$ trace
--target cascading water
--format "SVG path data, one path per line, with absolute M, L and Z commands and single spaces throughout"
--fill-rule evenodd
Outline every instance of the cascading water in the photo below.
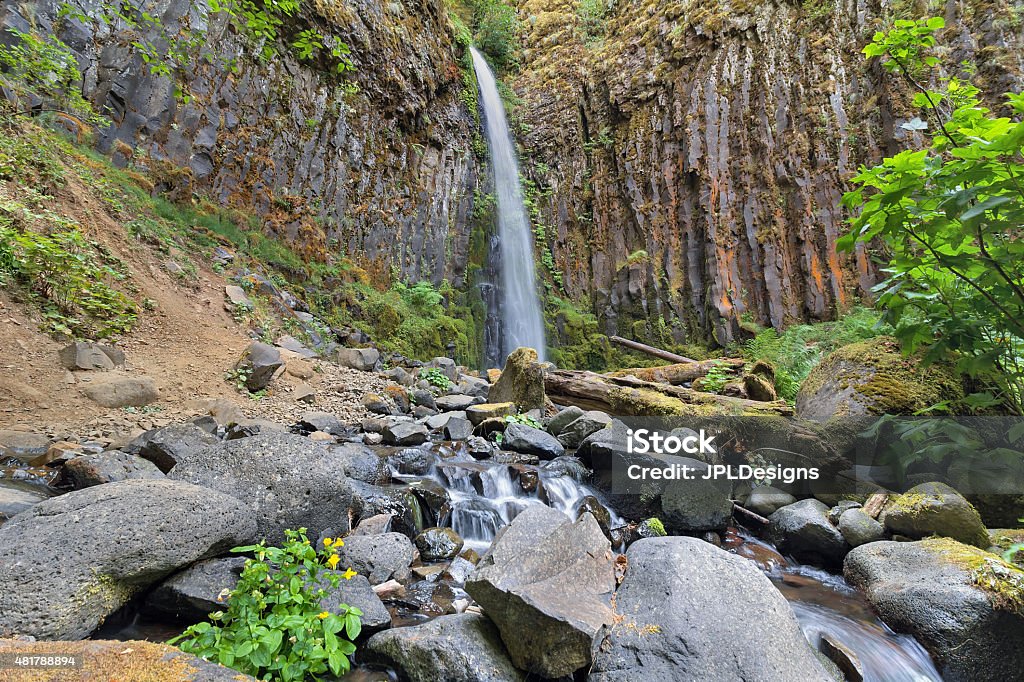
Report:
M 499 246 L 501 254 L 500 297 L 500 310 L 502 338 L 500 360 L 517 347 L 526 346 L 534 348 L 543 361 L 545 353 L 545 341 L 544 328 L 537 288 L 532 231 L 523 200 L 520 184 L 519 168 L 513 141 L 495 79 L 489 65 L 477 50 L 470 48 L 480 91 L 480 102 L 486 136 L 492 164 L 497 202 Z

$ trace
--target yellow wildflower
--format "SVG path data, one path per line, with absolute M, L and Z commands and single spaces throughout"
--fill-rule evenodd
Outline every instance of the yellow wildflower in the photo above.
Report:
M 343 579 L 349 580 L 358 574 L 349 567 L 342 575 Z
M 333 554 L 327 561 L 328 566 L 332 569 L 336 567 L 340 560 L 339 555 Z
M 333 542 L 331 538 L 328 537 L 323 539 L 323 543 L 325 547 L 329 547 L 333 544 L 331 543 Z
M 339 547 L 344 546 L 344 542 L 342 538 L 339 537 L 334 540 L 333 545 L 335 547 Z
M 326 619 L 330 614 L 326 611 L 324 611 L 319 614 L 318 615 L 317 617 L 322 620 Z

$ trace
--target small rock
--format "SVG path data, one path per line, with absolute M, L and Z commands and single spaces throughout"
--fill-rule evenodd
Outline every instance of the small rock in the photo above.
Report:
M 104 407 L 112 408 L 133 407 L 142 407 L 158 400 L 159 392 L 153 379 L 146 377 L 134 377 L 110 375 L 87 384 L 82 388 L 87 397 Z
M 448 421 L 444 428 L 444 435 L 447 440 L 456 441 L 465 440 L 471 437 L 473 433 L 473 425 L 467 419 L 453 418 Z
M 841 565 L 844 557 L 850 548 L 840 531 L 827 519 L 829 508 L 821 502 L 813 498 L 799 501 L 779 509 L 770 516 L 769 536 L 779 550 L 784 553 L 793 554 L 798 560 L 830 566 Z
M 558 440 L 567 448 L 576 448 L 586 438 L 596 432 L 609 426 L 612 421 L 610 416 L 602 412 L 596 411 L 588 411 L 569 424 L 564 427 L 558 436 Z
M 65 347 L 58 352 L 61 363 L 65 369 L 73 371 L 88 371 L 93 370 L 108 371 L 124 365 L 125 361 L 124 353 L 115 347 L 85 342 L 75 342 Z
M 560 411 L 548 424 L 547 429 L 552 435 L 559 436 L 564 428 L 577 419 L 585 414 L 584 410 L 576 406 L 570 406 Z
M 988 534 L 977 510 L 955 490 L 944 483 L 934 482 L 915 486 L 903 494 L 890 498 L 878 519 L 890 533 L 917 539 L 933 535 L 947 537 L 982 548 L 988 548 Z
M 435 406 L 440 412 L 457 411 L 461 411 L 465 410 L 476 403 L 477 399 L 471 396 L 457 394 L 441 396 L 435 399 Z
M 336 354 L 336 359 L 339 365 L 361 371 L 372 371 L 380 357 L 379 350 L 372 348 L 339 348 Z
M 751 511 L 765 517 L 769 516 L 778 509 L 794 503 L 797 501 L 795 497 L 786 492 L 770 486 L 755 486 L 744 506 Z
M 338 553 L 341 559 L 339 566 L 346 566 L 367 577 L 373 585 L 382 583 L 391 578 L 400 580 L 407 575 L 415 553 L 412 542 L 404 535 L 395 531 L 377 535 L 349 535 Z
M 230 305 L 226 306 L 230 313 L 234 308 L 241 307 L 251 310 L 255 306 L 242 287 L 235 285 L 227 285 L 224 290 L 227 301 Z
M 465 410 L 467 417 L 475 427 L 487 419 L 496 418 L 501 418 L 516 414 L 518 411 L 513 403 L 507 402 L 505 403 L 485 403 L 472 405 Z
M 165 474 L 171 471 L 180 460 L 209 446 L 219 443 L 219 439 L 194 424 L 186 423 L 167 427 L 146 432 L 132 443 L 129 447 L 136 450 L 139 456 L 153 463 Z
M 858 508 L 852 508 L 845 511 L 839 519 L 838 527 L 845 540 L 853 547 L 886 539 L 883 525 Z
M 423 444 L 427 439 L 428 435 L 428 431 L 426 427 L 420 424 L 413 422 L 399 422 L 385 427 L 382 434 L 385 442 L 392 445 L 396 445 L 405 446 Z
M 463 547 L 464 541 L 452 528 L 444 528 L 434 527 L 425 530 L 417 535 L 414 541 L 423 561 L 430 561 L 451 560 L 457 556 Z
M 274 347 L 260 342 L 252 342 L 236 364 L 236 368 L 249 372 L 245 385 L 249 391 L 256 392 L 265 389 L 284 365 L 280 351 Z
M 308 404 L 313 404 L 316 400 L 316 391 L 310 386 L 306 384 L 301 384 L 293 390 L 291 397 L 297 402 Z
M 505 429 L 502 446 L 508 449 L 529 454 L 534 454 L 543 459 L 552 459 L 565 454 L 565 448 L 555 437 L 544 431 L 522 424 L 512 423 Z
M 172 618 L 186 620 L 193 622 L 205 619 L 208 614 L 224 608 L 226 592 L 235 588 L 246 562 L 245 557 L 229 557 L 201 561 L 175 574 L 156 587 L 146 599 L 146 605 Z
M 301 428 L 312 431 L 320 431 L 335 435 L 342 435 L 345 431 L 344 426 L 338 417 L 333 414 L 326 412 L 306 412 L 300 418 L 298 423 Z
M 69 460 L 64 466 L 64 470 L 76 489 L 131 479 L 162 479 L 164 475 L 157 466 L 148 460 L 118 451 L 108 451 L 103 453 L 83 455 Z
M 382 396 L 374 393 L 366 393 L 363 397 L 361 402 L 364 408 L 375 414 L 388 415 L 395 413 L 395 406 Z

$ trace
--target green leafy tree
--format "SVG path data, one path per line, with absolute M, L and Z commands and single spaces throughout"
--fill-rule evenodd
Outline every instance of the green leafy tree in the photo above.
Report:
M 325 611 L 320 604 L 329 590 L 337 588 L 340 581 L 357 575 L 351 569 L 341 572 L 335 570 L 340 560 L 336 550 L 345 543 L 340 539 L 325 538 L 322 548 L 313 548 L 304 528 L 286 531 L 286 541 L 282 547 L 269 547 L 264 544 L 233 548 L 233 552 L 251 552 L 256 557 L 247 561 L 236 587 L 228 593 L 226 610 L 210 613 L 210 622 L 197 623 L 169 642 L 182 650 L 265 680 L 292 682 L 315 679 L 328 672 L 337 677 L 350 669 L 349 657 L 357 650 L 353 642 L 360 633 L 362 612 L 357 608 L 342 604 L 338 612 Z
M 503 71 L 518 67 L 517 56 L 519 48 L 519 36 L 521 28 L 515 9 L 501 0 L 475 0 L 473 7 L 473 20 L 477 45 L 490 59 L 495 68 Z
M 906 352 L 923 350 L 926 363 L 952 357 L 958 359 L 958 368 L 985 389 L 969 395 L 968 405 L 979 409 L 1000 406 L 1020 415 L 1024 396 L 1024 242 L 1020 228 L 1024 221 L 1024 131 L 1024 95 L 1008 93 L 1005 98 L 1015 118 L 996 116 L 980 102 L 978 89 L 963 79 L 935 75 L 940 60 L 931 53 L 944 20 L 935 18 L 914 21 L 899 20 L 890 31 L 877 33 L 864 51 L 869 58 L 880 60 L 887 71 L 898 76 L 915 92 L 913 101 L 923 114 L 903 127 L 924 132 L 928 144 L 923 149 L 907 149 L 873 167 L 861 168 L 843 202 L 854 213 L 850 233 L 840 240 L 840 247 L 850 249 L 858 242 L 876 246 L 887 261 L 884 281 L 876 288 L 879 304 Z

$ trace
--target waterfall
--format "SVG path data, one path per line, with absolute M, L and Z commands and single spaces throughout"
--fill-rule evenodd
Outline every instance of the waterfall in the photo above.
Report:
M 541 360 L 545 359 L 544 327 L 537 290 L 532 231 L 521 193 L 518 161 L 503 105 L 492 71 L 482 55 L 475 48 L 470 48 L 480 91 L 480 102 L 486 136 L 492 164 L 497 201 L 499 246 L 501 255 L 500 293 L 501 343 L 501 362 L 515 347 L 526 346 L 535 348 Z

